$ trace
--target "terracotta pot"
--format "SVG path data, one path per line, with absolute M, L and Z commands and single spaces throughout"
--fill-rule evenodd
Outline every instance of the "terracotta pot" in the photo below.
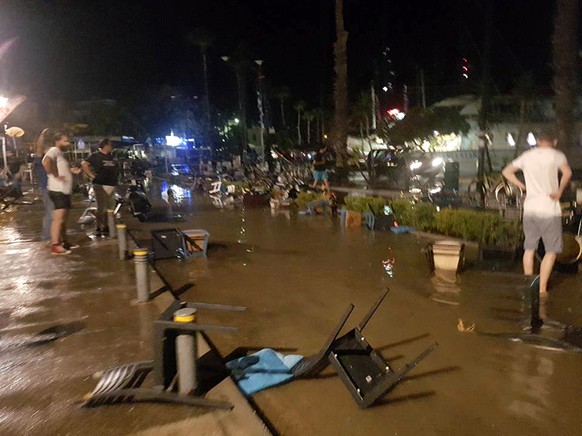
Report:
M 345 227 L 348 228 L 356 227 L 360 227 L 362 223 L 362 215 L 360 212 L 348 211 L 350 210 L 346 211 L 345 223 Z

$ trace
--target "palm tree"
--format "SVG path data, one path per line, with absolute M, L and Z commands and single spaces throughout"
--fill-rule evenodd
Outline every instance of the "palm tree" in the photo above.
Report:
M 336 41 L 334 44 L 335 73 L 334 94 L 334 122 L 333 143 L 337 157 L 339 166 L 343 166 L 347 158 L 347 150 L 346 149 L 347 143 L 348 105 L 348 81 L 347 52 L 348 32 L 345 30 L 343 12 L 343 0 L 336 0 L 335 5 Z
M 567 150 L 571 150 L 574 122 L 574 111 L 576 99 L 577 79 L 577 41 L 579 0 L 557 0 L 557 12 L 554 23 L 553 46 L 553 56 L 552 65 L 554 72 L 553 86 L 555 94 L 555 103 L 556 119 L 558 130 L 558 143 Z
M 210 102 L 209 93 L 208 75 L 207 54 L 208 48 L 212 45 L 214 38 L 206 30 L 201 29 L 189 33 L 187 36 L 188 43 L 197 47 L 200 51 L 202 57 L 205 94 L 205 99 L 204 97 L 205 105 L 207 129 L 211 124 Z
M 324 122 L 325 112 L 323 108 L 319 107 L 318 107 L 313 110 L 313 111 L 315 115 L 316 125 L 316 134 L 317 142 L 321 142 L 323 141 L 324 133 Z
M 303 101 L 299 101 L 295 103 L 294 108 L 297 113 L 297 137 L 298 145 L 302 145 L 301 124 L 301 114 L 305 107 L 305 103 Z
M 281 118 L 283 130 L 287 128 L 285 114 L 285 101 L 289 98 L 290 94 L 289 88 L 285 86 L 281 86 L 283 87 L 276 88 L 273 93 L 274 98 L 278 99 L 280 104 Z
M 307 127 L 307 143 L 310 144 L 311 142 L 311 124 L 315 118 L 316 116 L 315 112 L 312 110 L 308 110 L 310 111 L 305 111 L 303 115 L 303 119 L 306 121 Z

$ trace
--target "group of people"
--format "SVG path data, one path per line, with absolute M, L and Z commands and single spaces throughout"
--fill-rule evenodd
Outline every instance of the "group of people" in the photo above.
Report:
M 104 236 L 108 234 L 107 222 L 107 210 L 113 208 L 113 195 L 117 181 L 117 167 L 112 152 L 112 143 L 106 138 L 99 143 L 99 149 L 82 162 L 80 167 L 71 165 L 65 154 L 70 146 L 69 136 L 61 132 L 52 134 L 46 128 L 41 134 L 37 142 L 37 147 L 33 164 L 40 182 L 40 191 L 45 210 L 42 227 L 42 235 L 44 240 L 50 240 L 51 254 L 56 255 L 65 255 L 71 253 L 71 250 L 79 246 L 67 240 L 67 223 L 69 212 L 72 206 L 71 198 L 73 190 L 74 175 L 84 173 L 92 182 L 97 204 L 97 236 Z
M 556 149 L 557 141 L 555 133 L 549 130 L 540 132 L 537 136 L 537 147 L 525 152 L 503 169 L 503 177 L 527 193 L 524 205 L 523 227 L 525 235 L 523 263 L 524 275 L 534 275 L 534 256 L 540 239 L 544 242 L 545 252 L 540 268 L 540 292 L 542 296 L 547 295 L 547 284 L 557 256 L 562 250 L 562 231 L 560 199 L 572 176 L 572 172 L 564 154 Z M 41 133 L 37 145 L 35 165 L 40 182 L 41 195 L 45 208 L 43 223 L 43 238 L 51 241 L 51 254 L 60 255 L 69 254 L 76 246 L 67 240 L 67 221 L 73 188 L 73 175 L 83 172 L 92 182 L 97 204 L 97 236 L 108 235 L 107 220 L 107 210 L 113 208 L 113 193 L 117 184 L 117 166 L 112 154 L 112 143 L 106 138 L 99 143 L 99 149 L 82 162 L 80 167 L 71 166 L 64 153 L 71 146 L 67 134 L 55 133 L 49 137 L 48 129 Z M 330 196 L 327 170 L 326 147 L 322 146 L 315 155 L 313 164 L 314 188 L 320 186 Z M 518 171 L 523 171 L 525 183 L 515 176 Z

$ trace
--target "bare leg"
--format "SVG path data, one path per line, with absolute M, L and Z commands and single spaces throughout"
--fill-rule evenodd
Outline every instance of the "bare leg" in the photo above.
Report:
M 524 251 L 523 260 L 523 265 L 524 275 L 526 275 L 530 276 L 534 274 L 534 250 L 526 250 Z
M 64 209 L 64 213 L 60 236 L 60 242 L 66 242 L 67 240 L 67 234 L 66 236 L 67 230 L 67 223 L 69 211 L 68 209 Z
M 66 217 L 67 209 L 57 209 L 53 211 L 53 219 L 51 225 L 51 244 L 55 245 L 60 243 L 60 238 L 64 221 Z
M 540 296 L 544 297 L 548 295 L 547 290 L 547 285 L 555 262 L 557 255 L 556 253 L 546 253 L 542 261 L 540 268 Z
M 329 185 L 328 180 L 327 178 L 323 180 L 323 185 L 325 190 L 328 191 L 329 191 Z

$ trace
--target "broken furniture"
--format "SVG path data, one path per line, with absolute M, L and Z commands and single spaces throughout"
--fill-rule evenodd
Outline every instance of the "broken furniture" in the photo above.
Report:
M 342 336 L 337 337 L 346 323 L 354 308 L 354 304 L 350 305 L 319 352 L 311 356 L 305 358 L 291 369 L 296 378 L 306 378 L 315 377 L 331 364 L 337 372 L 340 378 L 360 408 L 367 408 L 382 396 L 394 388 L 410 370 L 414 368 L 435 349 L 438 344 L 435 342 L 419 355 L 398 371 L 394 371 L 391 367 L 374 349 L 363 336 L 362 332 L 388 293 L 387 289 L 380 296 L 359 324 L 354 328 Z
M 209 236 L 208 232 L 204 230 L 188 230 L 184 231 L 174 228 L 172 229 L 151 230 L 153 256 L 154 260 L 158 260 L 174 258 L 183 259 L 197 255 L 201 255 L 206 256 Z
M 233 405 L 227 402 L 204 398 L 205 394 L 215 385 L 227 376 L 228 372 L 220 360 L 211 356 L 212 351 L 202 356 L 198 355 L 196 344 L 197 335 L 208 331 L 228 333 L 236 332 L 236 328 L 232 327 L 198 324 L 194 322 L 175 322 L 174 314 L 182 309 L 209 309 L 239 312 L 246 309 L 242 307 L 199 303 L 187 303 L 176 299 L 154 322 L 153 342 L 154 356 L 153 360 L 132 363 L 109 369 L 99 374 L 99 380 L 93 392 L 85 397 L 84 407 L 93 407 L 127 402 L 140 401 L 166 402 L 221 409 L 232 409 Z M 186 368 L 192 372 L 194 384 L 192 390 L 187 393 L 177 393 L 177 387 L 180 383 L 179 376 L 182 370 L 178 371 L 179 359 L 184 359 L 193 363 L 194 368 Z M 178 357 L 177 340 L 186 335 L 192 336 L 194 345 L 190 351 L 190 355 L 184 356 L 184 349 Z M 153 387 L 143 389 L 142 385 L 150 373 L 153 373 Z

